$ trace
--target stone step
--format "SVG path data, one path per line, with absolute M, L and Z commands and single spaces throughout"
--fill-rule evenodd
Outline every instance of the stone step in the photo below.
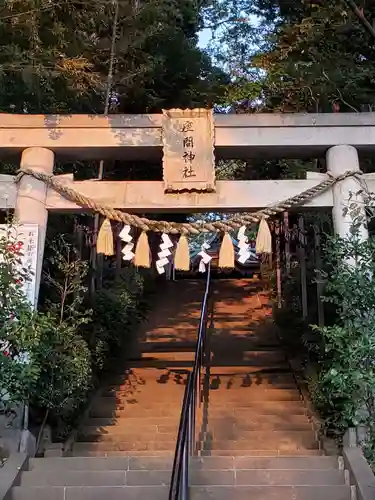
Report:
M 227 350 L 228 346 L 230 347 L 231 353 L 235 353 L 241 356 L 243 352 L 251 353 L 253 351 L 266 351 L 270 350 L 273 351 L 284 352 L 280 342 L 271 335 L 254 334 L 256 333 L 235 336 L 236 334 L 228 330 L 224 334 L 222 338 L 216 338 L 215 333 L 209 340 L 209 345 L 212 352 L 220 355 Z
M 282 380 L 295 381 L 290 371 L 290 366 L 285 366 L 281 369 L 276 366 L 259 366 L 255 367 L 243 365 L 233 365 L 221 363 L 220 365 L 211 364 L 210 373 L 210 378 L 222 380 L 228 382 L 228 380 L 234 380 L 243 378 L 246 382 L 253 379 L 256 383 L 260 380 Z M 133 367 L 120 374 L 113 376 L 107 380 L 107 387 L 116 387 L 123 385 L 128 388 L 129 384 L 136 385 L 146 385 L 150 383 L 178 381 L 186 381 L 187 375 L 190 371 L 190 369 L 174 371 L 166 369 L 164 371 L 154 367 Z
M 228 456 L 218 456 L 212 457 L 208 456 L 199 458 L 191 458 L 190 467 L 194 469 L 206 469 L 210 470 L 219 469 L 227 470 L 232 469 L 291 470 L 339 470 L 339 458 L 332 456 L 265 457 L 253 456 L 240 456 L 236 457 Z M 152 457 L 148 456 L 140 457 L 131 456 L 115 457 L 86 457 L 40 458 L 30 458 L 29 463 L 29 470 L 57 470 L 62 471 L 69 470 L 76 471 L 87 470 L 118 470 L 122 471 L 133 470 L 170 470 L 173 462 L 173 455 L 168 456 Z
M 259 331 L 248 328 L 243 329 L 238 329 L 234 327 L 227 328 L 221 327 L 214 328 L 211 332 L 211 344 L 218 345 L 229 343 L 232 345 L 240 345 L 246 347 L 247 344 L 251 346 L 254 341 L 261 343 L 266 343 L 270 341 L 274 342 L 276 346 L 280 349 L 280 341 L 275 332 L 270 330 Z
M 286 374 L 276 375 L 278 374 L 259 374 L 255 373 L 240 373 L 216 375 L 210 375 L 210 390 L 245 390 L 248 388 L 255 388 L 257 387 L 267 389 L 296 389 L 297 387 L 296 382 L 293 376 Z
M 130 367 L 126 367 L 109 376 L 107 379 L 108 384 L 123 382 L 130 380 L 134 382 L 145 380 L 158 380 L 161 376 L 166 377 L 167 375 L 171 381 L 175 377 L 180 376 L 185 379 L 189 370 L 163 371 L 153 367 Z M 224 376 L 232 375 L 241 376 L 242 374 L 254 376 L 261 376 L 273 378 L 282 376 L 284 377 L 293 378 L 289 367 L 285 370 L 278 370 L 277 367 L 265 365 L 253 368 L 249 366 L 247 371 L 245 365 L 237 365 L 232 366 L 226 363 L 222 363 L 216 365 L 213 358 L 210 368 L 222 368 Z
M 284 352 L 278 349 L 264 348 L 260 350 L 242 350 L 236 349 L 233 344 L 227 345 L 225 350 L 223 346 L 220 350 L 214 350 L 214 346 L 210 346 L 213 351 L 211 354 L 211 360 L 215 365 L 215 359 L 220 359 L 224 356 L 226 365 L 230 365 L 233 360 L 233 366 L 237 365 L 238 361 L 242 361 L 244 365 L 248 363 L 252 366 L 256 366 L 260 363 L 271 363 L 286 362 L 286 357 Z M 154 351 L 143 352 L 140 360 L 148 360 L 152 361 L 156 360 L 161 361 L 193 361 L 195 357 L 195 350 L 169 350 L 165 352 L 160 350 Z M 129 361 L 132 362 L 131 358 Z
M 155 377 L 151 377 L 147 380 L 143 379 L 141 382 L 130 382 L 119 379 L 117 383 L 113 380 L 105 386 L 101 392 L 102 396 L 112 395 L 114 391 L 117 392 L 135 393 L 145 391 L 163 390 L 166 388 L 173 389 L 176 391 L 184 391 L 187 381 L 187 373 L 176 378 L 175 376 L 168 378 L 168 375 L 163 375 L 159 373 L 159 378 Z
M 129 455 L 129 451 L 118 451 L 88 450 L 77 450 L 73 447 L 68 458 L 73 458 L 77 457 L 86 458 L 90 457 L 101 458 L 126 457 Z M 131 451 L 132 456 L 137 457 L 164 457 L 168 454 L 173 459 L 174 450 L 161 450 L 157 451 L 153 450 L 142 451 L 136 450 Z
M 214 411 L 218 408 L 229 409 L 233 412 L 254 408 L 255 413 L 265 409 L 267 413 L 272 413 L 277 414 L 281 411 L 289 411 L 292 413 L 300 414 L 302 409 L 305 413 L 305 407 L 301 398 L 295 399 L 283 398 L 276 399 L 277 395 L 272 394 L 262 400 L 262 395 L 257 395 L 250 399 L 242 398 L 233 399 L 231 398 L 214 398 L 201 402 L 201 408 L 203 408 Z M 116 398 L 98 398 L 94 401 L 90 410 L 90 414 L 105 412 L 117 411 L 120 412 L 125 411 L 129 413 L 140 408 L 144 409 L 146 412 L 150 410 L 155 411 L 155 416 L 159 415 L 164 416 L 164 409 L 174 412 L 180 412 L 182 404 L 182 397 L 178 397 L 154 401 L 138 399 L 130 399 L 127 401 L 117 401 Z M 104 413 L 104 416 L 108 415 Z
M 222 363 L 216 363 L 214 359 L 209 371 L 212 377 L 239 376 L 254 376 L 266 378 L 269 377 L 286 376 L 291 377 L 290 370 L 290 366 L 286 364 L 277 364 L 253 366 L 239 363 L 233 364 L 221 362 Z
M 291 377 L 278 376 L 273 377 L 239 373 L 232 375 L 215 375 L 208 377 L 202 376 L 202 387 L 209 388 L 215 391 L 235 391 L 239 392 L 247 390 L 269 390 L 298 389 L 295 380 Z M 101 396 L 112 396 L 117 393 L 126 394 L 166 390 L 183 391 L 186 386 L 187 380 L 187 376 L 174 378 L 174 376 L 170 377 L 161 375 L 160 378 L 154 378 L 144 379 L 140 382 L 131 383 L 129 382 L 114 384 L 110 384 L 101 391 Z
M 190 491 L 190 496 L 191 500 L 204 500 L 208 499 L 223 500 L 228 500 L 228 498 L 234 498 L 237 500 L 321 500 L 351 500 L 351 488 L 348 486 L 212 486 L 210 487 L 192 487 Z M 117 500 L 116 497 L 112 500 Z
M 281 432 L 279 431 L 267 432 L 247 431 L 246 436 L 232 437 L 225 437 L 222 439 L 216 439 L 206 436 L 206 439 L 200 442 L 200 449 L 205 450 L 221 450 L 242 449 L 246 450 L 257 449 L 272 449 L 276 447 L 278 450 L 309 449 L 317 449 L 318 445 L 313 432 L 295 431 L 289 431 Z
M 228 417 L 228 415 L 242 416 L 255 415 L 277 415 L 279 416 L 288 414 L 301 415 L 306 414 L 306 409 L 302 401 L 250 401 L 237 406 L 233 406 L 225 405 L 225 403 L 215 405 L 210 405 L 210 418 L 222 415 Z
M 183 369 L 187 371 L 190 371 L 193 365 L 193 361 L 166 360 L 162 360 L 142 358 L 143 359 L 134 359 L 129 361 L 133 369 L 146 368 L 152 368 L 160 370 L 170 370 Z
M 351 488 L 347 486 L 213 486 L 209 487 L 191 487 L 189 497 L 193 500 L 207 500 L 211 499 L 220 500 L 227 500 L 232 497 L 238 500 L 282 500 L 351 500 Z M 70 487 L 52 487 L 42 488 L 16 487 L 11 490 L 10 500 L 103 500 L 103 498 L 110 500 L 165 500 L 168 495 L 168 486 L 131 486 L 75 487 Z
M 280 429 L 288 429 L 303 430 L 307 427 L 311 429 L 311 425 L 306 415 L 284 414 L 277 415 L 271 414 L 266 415 L 252 414 L 248 414 L 244 420 L 223 416 L 219 416 L 215 418 L 210 415 L 208 419 L 208 427 L 214 431 L 223 428 L 235 428 L 239 430 L 260 430 L 262 427 Z M 84 428 L 94 429 L 103 427 L 114 432 L 122 432 L 126 430 L 133 433 L 133 429 L 140 429 L 151 432 L 158 429 L 158 432 L 170 432 L 178 427 L 180 418 L 167 417 L 125 418 L 91 418 L 87 420 Z
M 306 410 L 304 406 L 285 406 L 282 408 L 272 408 L 272 406 L 263 404 L 255 405 L 234 406 L 230 408 L 224 405 L 215 405 L 209 406 L 209 414 L 210 418 L 217 418 L 221 417 L 234 420 L 246 420 L 250 414 L 255 417 L 263 415 L 266 416 L 272 415 L 280 417 L 284 415 L 284 419 L 288 411 L 289 411 L 291 415 L 306 415 Z
M 106 441 L 98 442 L 74 442 L 73 449 L 75 455 L 78 453 L 96 451 L 104 453 L 115 451 L 130 453 L 136 452 L 166 451 L 173 452 L 176 446 L 176 441 L 174 440 L 166 441 L 160 438 L 160 441 L 126 441 L 104 442 Z
M 267 438 L 271 436 L 276 440 L 280 439 L 285 436 L 292 438 L 294 436 L 305 436 L 313 439 L 312 427 L 310 424 L 310 428 L 301 430 L 290 429 L 281 431 L 280 430 L 268 429 L 266 431 L 256 430 L 247 431 L 224 427 L 215 431 L 209 429 L 199 433 L 199 440 L 204 443 L 228 440 L 235 441 L 245 441 L 254 442 L 254 435 L 261 436 L 267 435 Z M 145 432 L 142 430 L 123 432 L 113 432 L 112 429 L 95 429 L 91 430 L 86 428 L 79 433 L 78 442 L 129 442 L 130 440 L 139 442 L 148 441 L 175 441 L 177 437 L 177 428 L 169 432 Z
M 316 449 L 281 449 L 277 450 L 273 449 L 266 449 L 258 450 L 249 448 L 251 449 L 219 449 L 207 450 L 199 451 L 198 455 L 202 457 L 214 457 L 221 456 L 219 457 L 231 456 L 236 457 L 249 456 L 270 457 L 281 456 L 279 457 L 288 456 L 297 456 L 299 455 L 304 457 L 309 456 L 320 456 L 321 454 L 320 450 Z
M 317 457 L 321 457 L 321 453 L 320 450 L 301 449 L 283 450 L 258 450 L 252 449 L 246 450 L 240 449 L 242 450 L 207 450 L 199 451 L 197 455 L 202 458 L 213 457 L 242 457 L 246 456 L 259 457 L 295 457 L 300 456 L 304 458 L 312 456 Z M 111 457 L 126 457 L 129 455 L 129 451 L 87 450 L 77 450 L 73 449 L 70 456 L 73 457 L 98 457 L 102 458 Z M 165 457 L 167 453 L 173 459 L 174 450 L 150 451 L 152 450 L 143 451 L 135 450 L 131 452 L 133 457 Z
M 180 352 L 185 351 L 195 351 L 196 347 L 196 341 L 189 340 L 183 341 L 185 340 L 179 340 L 175 342 L 163 341 L 148 341 L 139 343 L 138 347 L 141 352 L 172 352 L 176 351 Z
M 127 442 L 132 441 L 140 442 L 149 441 L 153 441 L 157 442 L 164 441 L 170 442 L 171 441 L 176 441 L 177 437 L 177 428 L 173 431 L 168 433 L 152 432 L 135 431 L 126 433 L 118 433 L 98 431 L 96 432 L 85 432 L 82 430 L 79 434 L 77 442 L 114 442 L 114 443 L 123 441 Z
M 189 482 L 190 486 L 211 485 L 222 485 L 229 486 L 233 485 L 248 486 L 295 485 L 295 486 L 312 485 L 326 486 L 331 485 L 345 485 L 344 471 L 338 470 L 279 470 L 219 469 L 213 470 L 205 469 L 201 470 L 191 469 L 189 476 Z M 48 486 L 118 486 L 122 485 L 137 486 L 162 486 L 170 484 L 171 474 L 171 469 L 166 470 L 130 470 L 126 471 L 114 470 L 76 471 L 72 470 L 66 471 L 57 470 L 22 472 L 19 485 L 23 487 Z
M 199 465 L 210 468 L 215 468 L 256 469 L 276 469 L 289 470 L 289 469 L 320 470 L 339 469 L 339 456 L 299 456 L 272 456 L 268 457 L 254 456 L 214 457 L 204 457 L 197 460 Z M 341 458 L 340 463 L 342 463 Z
M 266 391 L 255 392 L 251 395 L 244 394 L 242 398 L 228 395 L 227 399 L 224 395 L 214 395 L 210 394 L 206 402 L 207 405 L 211 407 L 216 406 L 223 406 L 232 405 L 236 408 L 244 407 L 243 408 L 251 407 L 258 404 L 270 402 L 270 403 L 274 402 L 277 403 L 281 402 L 290 403 L 297 403 L 302 401 L 301 394 L 297 391 L 291 394 L 291 393 L 280 391 Z
M 64 471 L 69 470 L 80 471 L 84 470 L 88 471 L 92 470 L 96 471 L 107 470 L 117 470 L 124 471 L 130 469 L 130 463 L 132 459 L 129 456 L 109 458 L 95 457 L 48 457 L 48 459 L 42 458 L 29 458 L 29 471 L 37 471 L 41 470 L 46 471 L 53 470 Z M 164 468 L 167 463 L 169 468 L 171 462 L 170 459 L 160 458 Z M 151 468 L 148 463 L 146 468 Z M 151 459 L 148 456 L 147 459 Z
M 173 350 L 175 351 L 160 352 L 162 351 L 143 353 L 141 359 L 143 361 L 147 360 L 154 361 L 156 360 L 159 361 L 167 360 L 165 361 L 186 361 L 190 362 L 194 361 L 195 355 L 195 351 L 191 350 L 192 351 L 181 350 L 183 351 L 179 351 Z M 132 362 L 132 360 L 129 361 Z
M 222 368 L 230 367 L 233 372 L 240 371 L 240 370 L 246 372 L 257 371 L 261 368 L 272 368 L 279 371 L 288 371 L 290 368 L 288 364 L 284 359 L 277 360 L 267 356 L 259 357 L 261 356 L 250 359 L 216 359 L 218 360 L 213 359 L 211 373 L 215 374 L 220 373 Z M 136 369 L 141 368 L 156 368 L 160 370 L 166 370 L 183 369 L 190 370 L 193 364 L 193 361 L 183 361 L 175 359 L 161 359 L 143 358 L 138 360 L 131 360 L 131 366 Z
M 95 486 L 87 487 L 72 486 L 70 487 L 14 487 L 11 492 L 8 500 L 103 500 L 104 497 L 107 500 L 165 500 L 168 496 L 168 487 L 142 486 L 109 486 L 99 487 Z
M 97 399 L 93 404 L 90 410 L 90 417 L 124 417 L 129 416 L 138 417 L 168 417 L 179 416 L 181 411 L 181 406 L 178 401 L 176 404 L 159 403 L 156 401 L 150 402 L 145 406 L 136 403 L 132 404 L 116 404 L 116 402 L 106 400 L 106 399 Z M 272 414 L 277 415 L 283 412 L 289 414 L 304 414 L 306 410 L 302 401 L 262 401 L 252 400 L 239 403 L 236 405 L 229 405 L 225 402 L 210 405 L 210 415 L 218 411 L 220 415 L 222 410 L 224 415 L 249 413 L 248 408 L 251 408 L 251 412 L 255 414 Z
M 101 392 L 102 396 L 111 395 L 113 391 L 126 392 L 135 392 L 147 390 L 153 391 L 154 390 L 159 390 L 165 387 L 172 388 L 183 391 L 186 386 L 187 378 L 186 373 L 184 376 L 180 376 L 176 379 L 174 376 L 169 378 L 168 374 L 164 375 L 159 372 L 159 376 L 149 377 L 147 380 L 143 378 L 141 382 L 130 382 L 120 379 L 117 382 L 113 380 L 109 383 L 107 385 Z
M 244 361 L 248 360 L 252 361 L 255 359 L 260 359 L 276 361 L 285 361 L 286 357 L 285 353 L 278 346 L 274 349 L 269 348 L 265 350 L 263 349 L 259 350 L 253 349 L 236 349 L 236 343 L 230 343 L 230 349 L 228 349 L 228 342 L 226 345 L 226 349 L 224 349 L 225 345 L 225 342 L 221 343 L 223 348 L 221 353 L 212 352 L 212 359 L 215 363 L 215 357 L 221 354 L 225 354 L 225 358 L 229 363 L 231 359 L 236 360 L 240 357 Z
M 170 434 L 176 434 L 178 427 L 178 421 L 173 425 L 162 426 L 154 425 L 145 425 L 133 427 L 127 423 L 127 419 L 123 419 L 124 421 L 122 425 L 116 425 L 92 426 L 88 425 L 81 428 L 79 432 L 79 437 L 86 436 L 109 435 L 115 436 L 116 439 L 120 439 L 125 436 L 133 436 L 140 433 L 147 435 L 151 435 L 159 433 L 164 436 Z
M 174 324 L 160 324 L 151 325 L 147 332 L 145 343 L 146 342 L 150 343 L 155 342 L 170 342 L 171 344 L 179 342 L 181 338 L 195 342 L 196 342 L 199 323 L 199 313 L 196 313 L 194 319 L 193 317 L 190 323 L 186 322 L 174 322 Z M 165 316 L 171 315 L 171 311 L 165 310 Z
M 170 417 L 159 417 L 151 416 L 142 418 L 136 417 L 115 418 L 107 417 L 96 417 L 88 418 L 85 422 L 85 426 L 90 427 L 99 427 L 103 426 L 124 427 L 130 430 L 136 427 L 142 428 L 145 427 L 154 427 L 159 425 L 168 426 L 178 425 L 180 418 Z
M 224 434 L 235 435 L 248 431 L 260 431 L 264 430 L 271 431 L 307 431 L 312 429 L 312 424 L 304 417 L 303 421 L 297 423 L 272 421 L 248 422 L 237 424 L 225 422 L 225 420 L 215 424 L 210 421 L 205 429 L 207 433 L 211 433 L 215 436 L 224 435 Z M 129 425 L 125 418 L 124 422 L 113 425 L 87 425 L 80 430 L 80 435 L 90 436 L 99 434 L 104 435 L 108 434 L 120 437 L 128 435 L 132 436 L 138 433 L 149 434 L 161 434 L 164 436 L 167 434 L 176 434 L 179 422 L 177 421 L 171 425 L 141 425 L 142 421 L 134 426 Z
M 262 448 L 264 450 L 277 448 L 279 450 L 310 449 L 317 449 L 318 445 L 314 437 L 313 432 L 295 431 L 289 431 L 284 433 L 276 431 L 272 432 L 255 432 L 249 431 L 246 436 L 235 439 L 226 439 L 220 440 L 207 437 L 204 441 L 200 442 L 199 448 L 206 451 L 213 450 L 249 450 Z M 117 439 L 111 440 L 112 436 L 97 436 L 98 442 L 76 442 L 74 445 L 74 451 L 125 451 L 129 452 L 136 451 L 153 451 L 174 450 L 176 445 L 176 439 L 166 440 L 161 433 L 159 437 L 155 433 L 153 442 L 150 435 L 141 440 L 131 440 L 125 441 Z
M 130 417 L 146 418 L 153 417 L 174 417 L 179 419 L 181 412 L 181 410 L 177 404 L 176 407 L 170 407 L 165 405 L 161 405 L 146 409 L 139 405 L 128 405 L 126 409 L 118 409 L 107 406 L 93 405 L 90 411 L 90 417 L 106 417 L 106 418 L 110 417 L 114 418 L 121 417 L 121 418 Z
M 271 390 L 252 390 L 245 391 L 241 394 L 236 394 L 229 391 L 227 395 L 224 393 L 216 393 L 212 391 L 208 394 L 202 394 L 202 401 L 212 405 L 222 405 L 231 404 L 246 407 L 255 403 L 271 401 L 279 402 L 299 402 L 302 398 L 300 392 L 296 390 Z M 167 389 L 164 391 L 156 391 L 152 394 L 145 394 L 141 393 L 124 396 L 109 396 L 105 397 L 99 396 L 93 401 L 93 407 L 98 406 L 108 406 L 120 408 L 131 405 L 142 405 L 145 409 L 156 407 L 160 405 L 181 404 L 184 392 L 176 393 L 171 392 Z
M 104 397 L 98 396 L 93 402 L 92 407 L 109 407 L 121 409 L 131 406 L 140 405 L 146 409 L 166 405 L 175 404 L 180 405 L 182 399 L 185 391 L 181 391 L 179 394 L 167 393 L 169 392 L 163 393 L 159 391 L 155 391 L 153 396 L 145 394 L 140 394 L 130 395 L 126 397 L 118 397 L 114 396 L 110 397 Z
M 233 401 L 247 399 L 256 400 L 258 399 L 275 401 L 292 400 L 297 401 L 301 399 L 301 393 L 296 389 L 289 389 L 257 386 L 240 389 L 210 389 L 208 394 L 201 395 L 206 396 L 210 402 L 225 400 L 226 401 Z M 114 391 L 103 393 L 96 399 L 107 404 L 115 402 L 121 403 L 125 403 L 130 401 L 149 402 L 151 396 L 159 402 L 167 401 L 169 397 L 176 399 L 183 397 L 185 386 L 175 389 L 173 387 L 163 386 L 160 388 L 151 389 L 146 390 L 142 389 L 136 392 L 122 391 Z
M 239 392 L 249 389 L 269 390 L 270 389 L 296 389 L 296 383 L 292 377 L 270 377 L 264 378 L 256 376 L 254 377 L 240 374 L 238 375 L 226 375 L 218 377 L 214 376 L 210 376 L 210 389 L 221 392 L 230 390 Z M 104 397 L 111 396 L 118 393 L 131 394 L 144 393 L 148 392 L 152 393 L 157 390 L 174 390 L 175 392 L 184 391 L 186 384 L 186 376 L 182 380 L 166 379 L 163 382 L 156 379 L 150 379 L 141 384 L 137 384 L 136 386 L 125 383 L 113 384 L 102 390 L 100 394 Z
M 255 435 L 261 439 L 266 439 L 271 438 L 277 441 L 285 436 L 291 439 L 304 437 L 306 439 L 315 439 L 315 435 L 311 424 L 307 428 L 299 429 L 294 428 L 281 430 L 279 429 L 266 428 L 265 430 L 259 429 L 245 430 L 234 427 L 223 427 L 212 431 L 209 426 L 208 429 L 198 435 L 202 441 L 207 441 L 211 438 L 214 442 L 219 441 L 227 440 L 236 441 L 249 441 L 254 442 Z
M 230 329 L 220 329 L 220 337 L 215 331 L 209 339 L 210 347 L 213 352 L 217 350 L 226 350 L 229 344 L 232 351 L 241 352 L 261 351 L 265 350 L 282 351 L 279 340 L 272 334 L 263 334 L 249 333 L 244 335 L 242 331 L 238 334 Z M 158 340 L 142 342 L 136 345 L 140 352 L 153 354 L 158 353 L 191 352 L 195 352 L 196 348 L 196 338 L 195 340 L 179 341 L 174 342 Z
M 226 401 L 243 401 L 243 399 L 247 399 L 250 401 L 268 401 L 301 401 L 301 393 L 296 389 L 281 389 L 265 388 L 258 386 L 256 387 L 251 387 L 240 390 L 224 390 L 220 391 L 210 389 L 208 396 L 208 401 L 211 403 Z

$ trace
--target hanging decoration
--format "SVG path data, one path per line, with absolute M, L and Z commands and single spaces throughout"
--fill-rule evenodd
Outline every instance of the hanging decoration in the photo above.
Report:
M 186 235 L 182 234 L 177 244 L 174 260 L 174 265 L 176 270 L 181 271 L 190 271 L 190 258 L 189 243 Z
M 96 248 L 98 254 L 103 254 L 106 256 L 113 256 L 114 254 L 113 234 L 110 220 L 107 217 L 102 224 L 97 237 Z
M 265 227 L 267 219 L 274 217 L 294 207 L 302 206 L 313 198 L 329 189 L 338 182 L 350 177 L 358 177 L 359 173 L 350 171 L 338 177 L 331 177 L 296 195 L 276 203 L 256 212 L 248 213 L 242 213 L 240 216 L 236 215 L 224 221 L 208 221 L 203 223 L 193 222 L 170 222 L 163 220 L 152 220 L 132 214 L 104 205 L 93 199 L 60 182 L 57 176 L 53 176 L 28 168 L 23 168 L 18 171 L 16 179 L 17 184 L 24 175 L 28 175 L 42 182 L 65 198 L 86 209 L 90 209 L 113 221 L 122 222 L 146 231 L 163 232 L 170 234 L 189 234 L 210 233 L 215 232 L 220 233 L 233 230 L 237 230 L 243 225 L 265 221 L 261 226 Z
M 120 239 L 126 243 L 126 244 L 122 251 L 123 256 L 123 260 L 128 261 L 132 261 L 135 256 L 134 251 L 133 253 L 134 243 L 132 243 L 133 238 L 130 233 L 131 229 L 131 225 L 125 225 L 119 235 Z
M 161 236 L 162 242 L 160 245 L 160 251 L 158 254 L 158 258 L 159 258 L 156 262 L 156 268 L 159 274 L 164 274 L 165 272 L 165 266 L 169 264 L 169 258 L 172 254 L 171 250 L 169 250 L 173 247 L 173 243 L 170 238 L 165 232 Z
M 245 264 L 248 259 L 249 259 L 251 255 L 250 248 L 250 244 L 248 243 L 248 239 L 245 233 L 246 233 L 246 226 L 243 226 L 239 229 L 238 234 L 238 238 L 239 242 L 238 244 L 239 250 L 237 256 L 238 263 Z
M 232 239 L 228 232 L 224 234 L 219 254 L 219 267 L 223 269 L 233 269 L 235 266 L 235 254 Z
M 272 256 L 272 237 L 267 220 L 295 207 L 302 206 L 315 197 L 331 188 L 339 182 L 351 177 L 357 178 L 360 174 L 356 171 L 349 171 L 337 177 L 331 176 L 314 186 L 286 199 L 273 204 L 255 212 L 237 215 L 225 220 L 198 222 L 170 222 L 163 220 L 152 220 L 105 205 L 94 199 L 90 198 L 59 181 L 59 177 L 53 176 L 28 168 L 21 168 L 15 180 L 17 184 L 25 174 L 44 183 L 48 188 L 53 190 L 66 199 L 86 209 L 90 209 L 105 218 L 97 236 L 97 252 L 109 256 L 114 255 L 113 235 L 111 221 L 121 222 L 127 225 L 142 230 L 133 254 L 133 242 L 128 240 L 123 252 L 125 260 L 133 260 L 136 266 L 151 268 L 151 256 L 147 233 L 150 231 L 168 234 L 181 235 L 176 251 L 176 257 L 177 269 L 189 270 L 188 242 L 186 236 L 211 233 L 225 233 L 219 255 L 219 267 L 226 268 L 233 268 L 235 255 L 232 240 L 227 231 L 237 230 L 246 225 L 260 222 L 256 243 L 256 253 Z M 211 259 L 202 247 L 200 272 L 206 271 L 206 265 Z M 189 175 L 195 174 L 193 166 L 189 165 Z M 205 187 L 197 189 L 211 191 L 215 187 Z M 183 122 L 183 128 L 191 128 L 189 123 Z M 176 189 L 167 185 L 164 190 Z M 191 143 L 190 137 L 185 137 L 186 141 Z M 124 234 L 130 235 L 128 227 Z M 245 255 L 247 251 L 243 250 L 241 255 Z
M 260 222 L 256 242 L 256 254 L 272 254 L 272 237 L 269 226 L 265 218 L 263 218 Z
M 206 272 L 206 267 L 208 263 L 212 260 L 212 257 L 206 252 L 210 247 L 210 245 L 206 242 L 202 244 L 201 250 L 198 254 L 201 258 L 199 265 L 199 272 L 203 273 Z
M 151 253 L 149 245 L 147 233 L 143 231 L 138 239 L 135 251 L 134 264 L 138 267 L 151 268 Z

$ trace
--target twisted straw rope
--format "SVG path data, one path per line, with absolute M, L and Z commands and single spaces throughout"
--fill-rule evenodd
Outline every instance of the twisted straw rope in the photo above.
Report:
M 109 219 L 139 228 L 144 231 L 151 231 L 172 234 L 196 235 L 200 233 L 215 232 L 227 232 L 245 225 L 258 222 L 263 219 L 268 219 L 293 207 L 300 206 L 330 188 L 336 183 L 349 177 L 356 177 L 360 175 L 359 171 L 353 172 L 349 171 L 342 175 L 337 177 L 330 177 L 311 188 L 306 190 L 299 194 L 253 213 L 244 213 L 240 216 L 236 216 L 224 222 L 220 221 L 199 223 L 189 222 L 182 223 L 151 220 L 121 211 L 98 203 L 91 198 L 85 196 L 71 188 L 59 183 L 53 175 L 49 175 L 26 168 L 19 170 L 16 180 L 18 183 L 25 174 L 43 182 L 49 187 L 53 189 L 65 198 L 79 205 L 83 208 L 88 208 L 101 215 Z

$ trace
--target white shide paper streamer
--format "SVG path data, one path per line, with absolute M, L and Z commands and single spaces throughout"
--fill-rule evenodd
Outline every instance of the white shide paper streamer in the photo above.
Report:
M 164 274 L 165 272 L 165 266 L 169 264 L 169 258 L 172 254 L 171 250 L 169 249 L 173 247 L 173 243 L 170 238 L 167 234 L 163 233 L 161 236 L 162 242 L 160 245 L 160 251 L 158 254 L 158 259 L 156 262 L 156 268 L 159 274 Z
M 199 272 L 203 273 L 206 272 L 206 267 L 208 263 L 212 260 L 212 257 L 206 252 L 210 247 L 209 243 L 204 242 L 201 248 L 201 252 L 197 253 L 201 258 L 199 265 Z
M 128 261 L 132 261 L 135 255 L 133 251 L 134 245 L 132 242 L 133 238 L 130 234 L 131 227 L 129 225 L 125 225 L 119 235 L 120 239 L 126 243 L 126 244 L 122 251 L 123 256 L 123 260 Z
M 245 264 L 246 261 L 250 258 L 251 254 L 250 250 L 250 246 L 248 243 L 248 239 L 245 233 L 246 231 L 246 226 L 243 226 L 239 229 L 238 234 L 238 238 L 239 242 L 238 244 L 239 250 L 237 255 L 237 259 L 241 264 Z

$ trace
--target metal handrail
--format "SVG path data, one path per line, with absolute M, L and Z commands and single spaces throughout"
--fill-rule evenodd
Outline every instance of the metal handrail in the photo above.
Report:
M 206 348 L 207 344 L 208 300 L 210 285 L 211 267 L 209 262 L 207 269 L 207 277 L 204 296 L 202 302 L 195 356 L 192 370 L 188 377 L 187 383 L 184 395 L 179 427 L 174 458 L 169 495 L 169 500 L 188 500 L 189 496 L 189 458 L 194 454 L 195 448 L 195 435 L 197 406 L 201 403 L 201 386 L 202 368 L 206 367 L 208 359 Z

